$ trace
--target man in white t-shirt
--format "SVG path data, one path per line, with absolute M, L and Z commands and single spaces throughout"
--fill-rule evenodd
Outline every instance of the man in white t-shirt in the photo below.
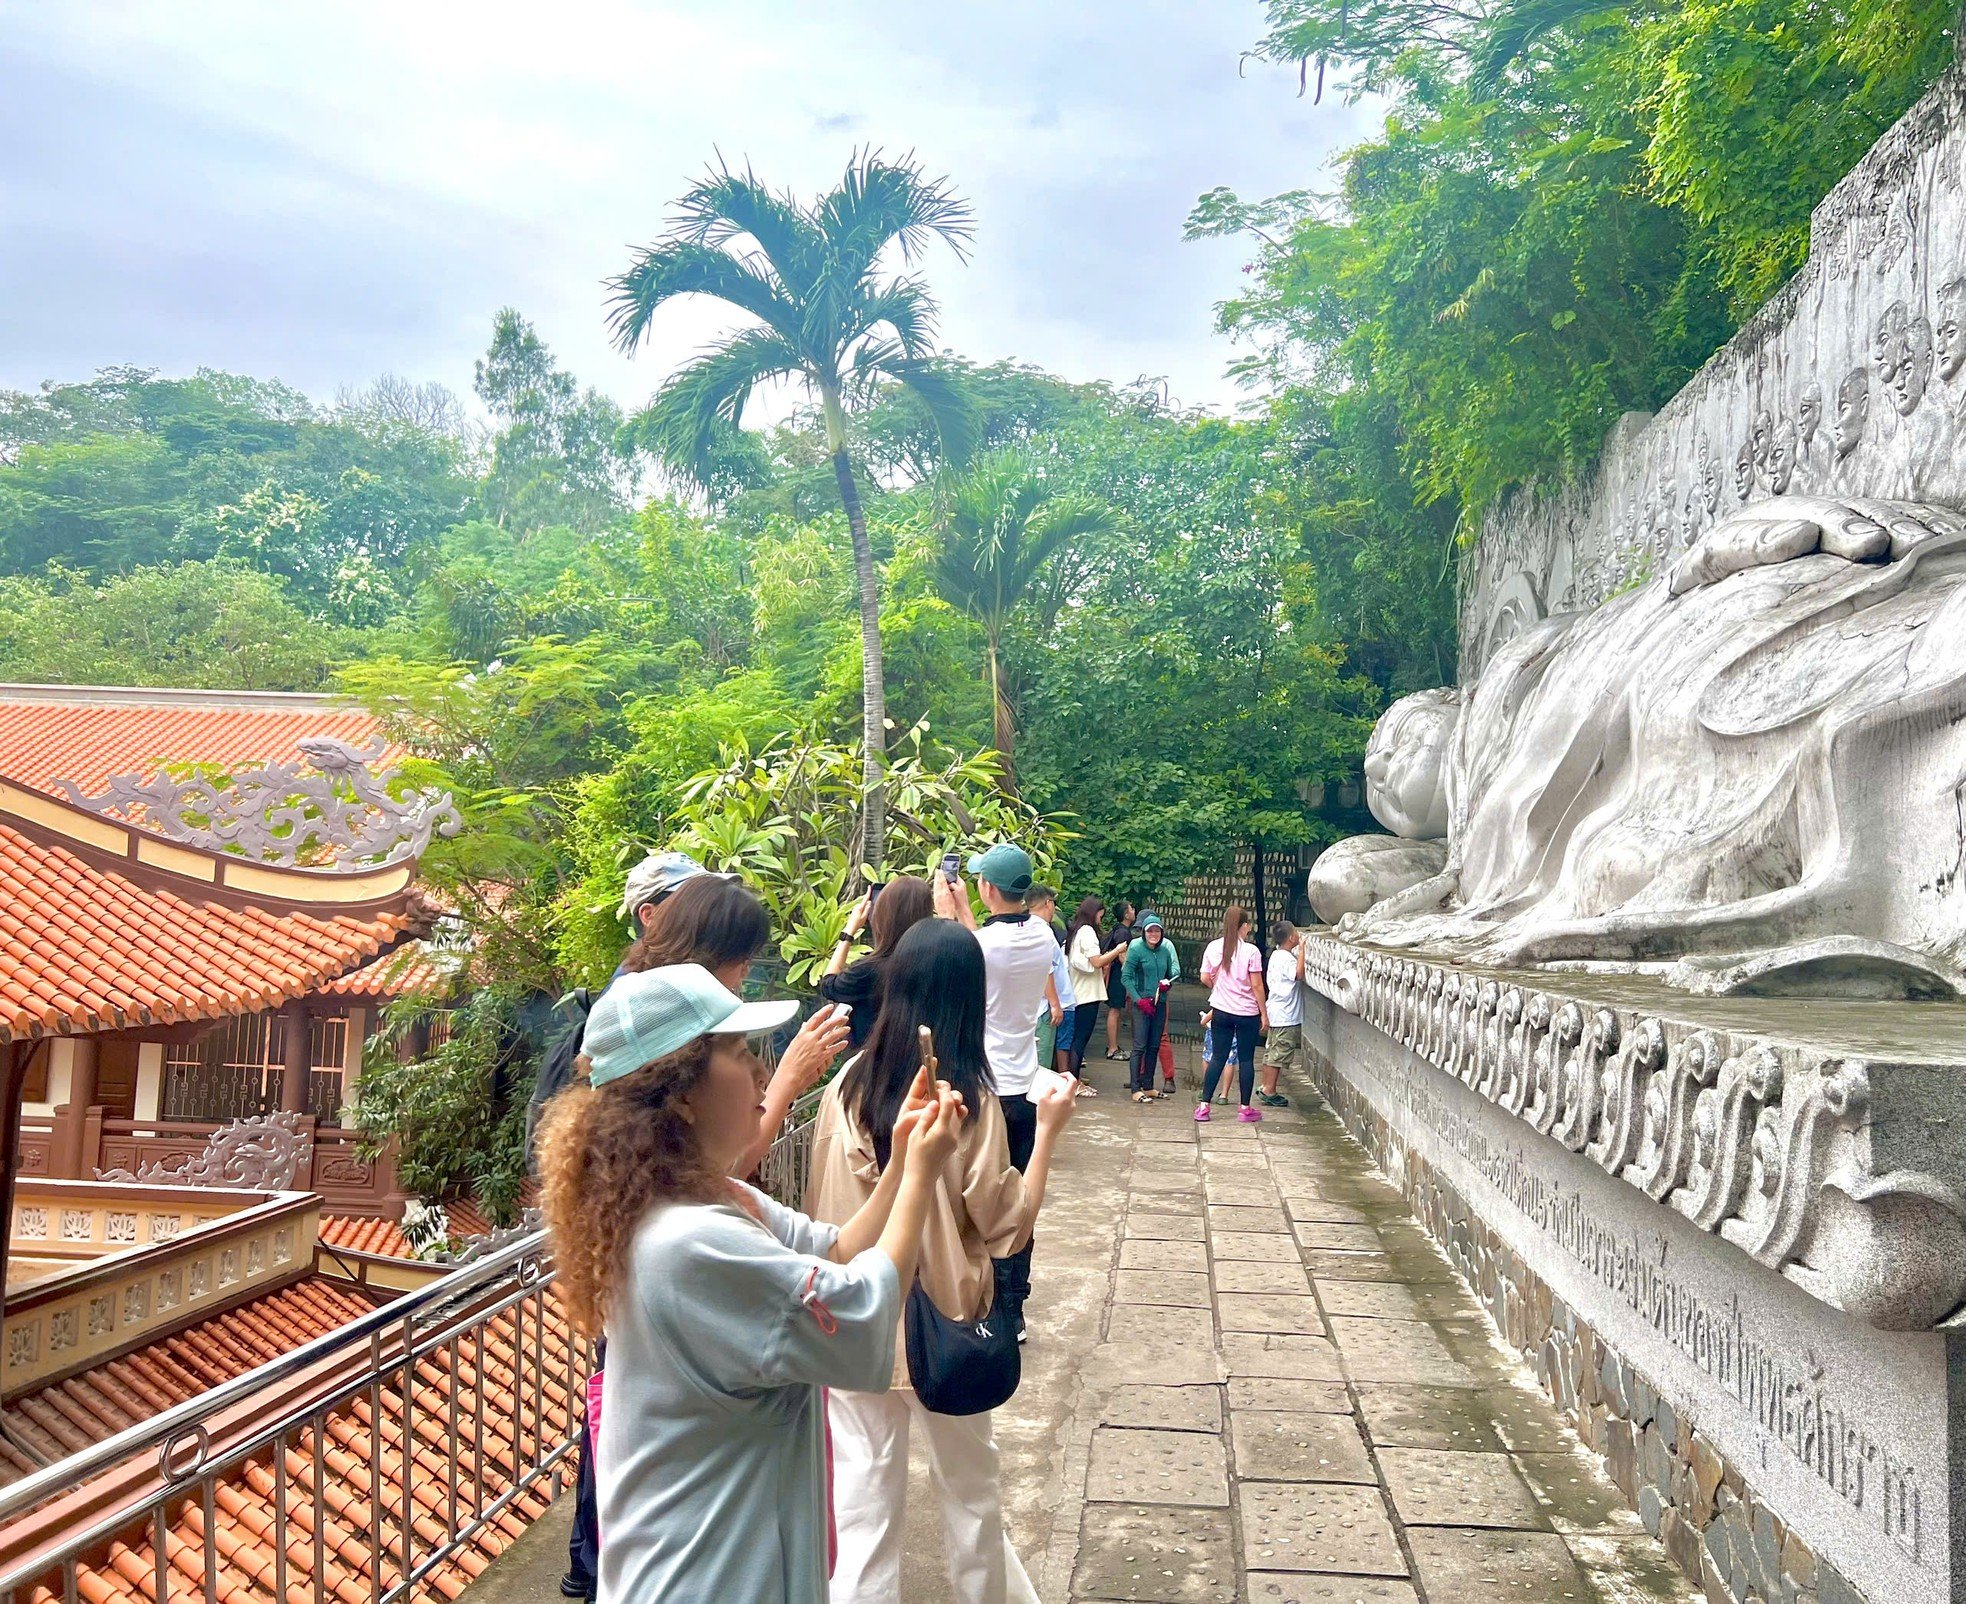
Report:
M 1277 920 L 1270 929 L 1272 950 L 1266 972 L 1269 1030 L 1260 1071 L 1261 1087 L 1256 1101 L 1273 1108 L 1289 1107 L 1289 1099 L 1276 1091 L 1280 1072 L 1296 1066 L 1302 1049 L 1302 987 L 1307 953 L 1302 933 L 1286 920 Z
M 1011 1162 L 1021 1173 L 1029 1160 L 1037 1132 L 1033 1084 L 1040 1072 L 1036 1033 L 1040 1014 L 1047 1011 L 1055 1027 L 1064 1014 L 1052 973 L 1058 944 L 1049 926 L 1031 916 L 1026 905 L 1033 883 L 1033 859 L 1019 847 L 1000 843 L 970 858 L 968 865 L 990 917 L 978 926 L 965 887 L 938 874 L 934 884 L 937 912 L 971 927 L 983 951 L 986 976 L 984 1047 L 1005 1119 Z M 999 1283 L 1023 1341 L 1023 1304 L 1028 1296 L 1032 1243 L 998 1263 Z

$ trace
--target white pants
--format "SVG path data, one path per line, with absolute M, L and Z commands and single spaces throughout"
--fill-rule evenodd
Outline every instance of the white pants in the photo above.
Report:
M 912 1425 L 919 1428 L 926 1442 L 932 1484 L 941 1504 L 950 1583 L 956 1604 L 1039 1604 L 1038 1596 L 1003 1530 L 998 1482 L 998 1456 L 989 1412 L 961 1418 L 925 1411 L 911 1388 L 880 1394 L 833 1391 L 828 1394 L 834 1459 L 834 1503 L 839 1552 L 830 1590 L 831 1604 L 898 1604 Z

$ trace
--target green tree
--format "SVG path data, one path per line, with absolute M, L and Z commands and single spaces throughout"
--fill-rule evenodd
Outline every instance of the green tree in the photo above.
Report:
M 495 520 L 526 530 L 561 524 L 589 529 L 605 525 L 626 512 L 628 464 L 619 446 L 624 419 L 616 404 L 591 388 L 582 392 L 572 374 L 560 368 L 531 325 L 509 306 L 496 315 L 490 349 L 475 365 L 475 391 L 500 424 L 482 496 Z
M 942 541 L 934 560 L 934 581 L 943 599 L 976 621 L 982 630 L 993 711 L 995 749 L 1001 757 L 1004 783 L 1015 790 L 1015 717 L 1001 674 L 1003 641 L 1013 614 L 1046 564 L 1070 543 L 1104 537 L 1117 527 L 1110 509 L 1086 492 L 1055 489 L 1034 459 L 1023 453 L 1001 453 L 981 463 L 952 486 L 942 521 Z
M 43 575 L 0 578 L 0 679 L 34 683 L 101 683 L 253 690 L 320 690 L 338 661 L 356 655 L 363 641 L 358 632 L 311 620 L 277 579 L 234 562 L 215 561 L 140 568 L 98 580 L 58 567 Z
M 867 794 L 861 852 L 876 865 L 885 844 L 883 785 L 886 716 L 877 574 L 849 446 L 848 413 L 888 383 L 908 389 L 929 409 L 946 444 L 959 445 L 969 435 L 969 411 L 958 382 L 931 358 L 935 305 L 919 277 L 887 272 L 881 264 L 891 249 L 912 263 L 935 237 L 962 251 L 971 235 L 971 211 L 944 180 L 929 180 L 912 160 L 888 161 L 871 152 L 855 155 L 838 187 L 809 204 L 769 190 L 752 173 L 715 169 L 686 193 L 664 240 L 637 253 L 631 267 L 612 283 L 612 325 L 618 346 L 632 353 L 662 306 L 692 294 L 720 300 L 752 321 L 668 378 L 642 422 L 641 437 L 673 471 L 707 485 L 757 385 L 788 380 L 802 384 L 820 409 L 826 448 L 852 537 L 863 647 L 863 781 Z

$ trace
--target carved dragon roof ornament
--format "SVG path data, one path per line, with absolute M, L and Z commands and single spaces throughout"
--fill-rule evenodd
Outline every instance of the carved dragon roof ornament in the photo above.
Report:
M 361 870 L 420 856 L 434 836 L 453 837 L 463 824 L 450 792 L 404 786 L 399 769 L 373 770 L 386 745 L 380 740 L 363 752 L 329 736 L 301 738 L 302 760 L 270 763 L 221 774 L 116 776 L 100 795 L 85 795 L 70 781 L 55 782 L 69 801 L 96 814 L 113 816 L 186 843 L 279 865 Z
M 121 1168 L 97 1171 L 98 1181 L 140 1184 L 278 1191 L 292 1190 L 308 1140 L 301 1132 L 302 1115 L 282 1110 L 268 1115 L 229 1121 L 209 1137 L 202 1152 L 173 1159 L 141 1162 L 135 1173 Z

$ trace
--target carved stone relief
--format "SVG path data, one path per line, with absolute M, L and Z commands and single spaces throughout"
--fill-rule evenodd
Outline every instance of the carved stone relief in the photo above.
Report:
M 217 1187 L 267 1191 L 290 1191 L 308 1147 L 300 1113 L 281 1111 L 268 1115 L 230 1121 L 209 1137 L 202 1152 L 169 1160 L 141 1162 L 135 1172 L 123 1168 L 97 1171 L 98 1180 L 130 1183 Z M 160 1217 L 152 1216 L 152 1240 L 169 1239 L 158 1234 Z
M 1500 1108 L 1837 1308 L 1884 1329 L 1925 1329 L 1953 1313 L 1966 1298 L 1966 1207 L 1953 1181 L 1901 1163 L 1880 1168 L 1874 1161 L 1871 1068 L 1860 1062 L 1771 1040 L 1692 1026 L 1406 957 L 1311 935 L 1305 971 L 1313 988 Z
M 1637 578 L 1663 570 L 1724 514 L 1763 498 L 1797 493 L 1966 505 L 1966 199 L 1957 178 L 1966 154 L 1966 79 L 1954 68 L 1817 208 L 1808 263 L 1655 418 L 1632 413 L 1611 430 L 1596 468 L 1564 484 L 1528 487 L 1491 513 L 1461 575 L 1462 678 L 1470 679 L 1524 628 L 1527 595 L 1540 598 L 1547 612 L 1597 605 Z

